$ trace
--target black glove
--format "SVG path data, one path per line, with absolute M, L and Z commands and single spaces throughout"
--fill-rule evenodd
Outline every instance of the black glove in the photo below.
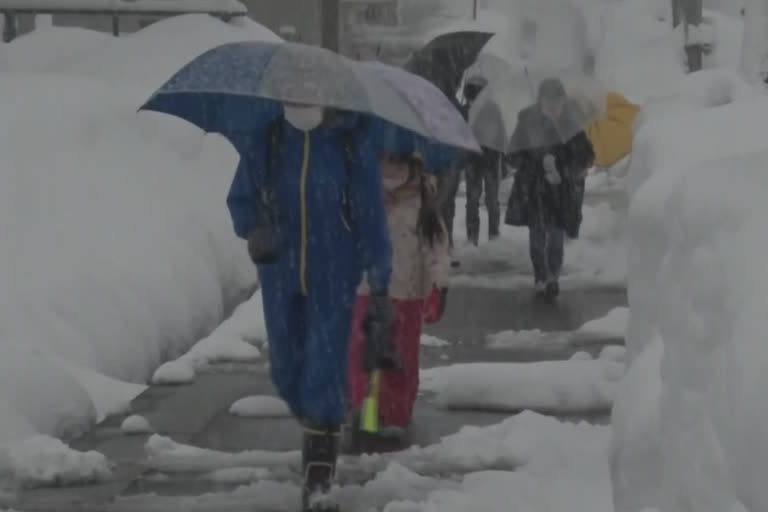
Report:
M 268 264 L 276 262 L 278 258 L 276 235 L 274 230 L 268 226 L 258 226 L 249 232 L 248 237 L 248 252 L 254 264 Z
M 369 303 L 363 325 L 365 340 L 363 351 L 363 368 L 366 373 L 370 373 L 376 370 L 391 370 L 399 368 L 399 358 L 394 343 L 391 331 L 393 316 L 391 303 L 388 296 L 379 294 L 372 294 L 369 299 Z

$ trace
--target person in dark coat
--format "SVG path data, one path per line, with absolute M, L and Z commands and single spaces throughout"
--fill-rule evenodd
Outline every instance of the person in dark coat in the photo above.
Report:
M 481 154 L 469 154 L 466 161 L 467 166 L 465 172 L 467 201 L 466 206 L 466 226 L 468 240 L 476 247 L 479 243 L 480 221 L 479 209 L 481 196 L 485 193 L 485 203 L 488 213 L 488 227 L 489 239 L 493 240 L 499 236 L 500 218 L 499 189 L 501 174 L 502 153 L 483 146 Z M 465 111 L 465 118 L 469 119 L 469 111 L 477 98 L 487 84 L 480 76 L 476 78 L 468 80 L 464 87 L 464 96 L 466 100 Z M 485 115 L 489 129 L 503 130 L 503 123 L 498 112 L 489 112 L 497 116 Z M 494 109 L 494 104 L 487 104 L 487 109 Z
M 536 103 L 519 112 L 516 128 L 510 140 L 508 153 L 506 157 L 507 164 L 517 170 L 505 220 L 506 224 L 529 227 L 530 254 L 538 293 L 553 300 L 559 293 L 559 276 L 563 264 L 565 236 L 577 238 L 580 230 L 586 175 L 595 158 L 591 144 L 586 136 L 578 107 L 568 99 L 563 84 L 559 79 L 547 79 L 540 84 Z

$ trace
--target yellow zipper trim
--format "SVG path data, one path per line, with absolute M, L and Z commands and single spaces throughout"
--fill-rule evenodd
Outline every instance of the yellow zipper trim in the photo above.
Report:
M 307 178 L 309 162 L 310 144 L 310 132 L 304 131 L 304 140 L 303 159 L 301 171 L 300 194 L 301 222 L 301 243 L 300 266 L 300 284 L 303 295 L 308 295 L 308 290 L 306 274 L 307 264 L 308 236 L 308 216 L 306 194 Z

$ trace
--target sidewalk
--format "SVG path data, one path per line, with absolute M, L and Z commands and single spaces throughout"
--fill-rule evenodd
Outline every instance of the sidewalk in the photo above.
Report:
M 458 288 L 452 290 L 444 322 L 429 329 L 429 333 L 450 342 L 446 347 L 422 347 L 423 367 L 442 366 L 456 362 L 503 361 L 516 362 L 567 359 L 576 351 L 585 350 L 596 353 L 605 345 L 622 343 L 620 339 L 574 339 L 573 343 L 544 349 L 490 349 L 485 346 L 485 335 L 505 330 L 539 329 L 543 331 L 562 332 L 572 331 L 587 321 L 604 315 L 612 308 L 626 304 L 625 291 L 620 289 L 565 290 L 557 305 L 547 305 L 531 299 L 531 290 L 499 290 L 479 288 Z M 295 422 L 290 418 L 248 419 L 228 414 L 229 406 L 238 399 L 250 395 L 275 395 L 265 364 L 261 361 L 253 364 L 218 364 L 199 372 L 193 384 L 181 386 L 152 386 L 132 403 L 131 413 L 144 416 L 159 434 L 184 444 L 227 452 L 239 452 L 245 450 L 292 451 L 299 447 L 300 432 Z M 72 445 L 75 449 L 99 451 L 116 464 L 115 481 L 87 487 L 29 490 L 13 496 L 0 496 L 0 507 L 10 507 L 17 510 L 55 512 L 116 510 L 110 502 L 116 497 L 156 493 L 160 496 L 198 496 L 207 492 L 234 490 L 239 484 L 201 480 L 199 472 L 166 472 L 161 479 L 149 466 L 144 448 L 149 435 L 125 436 L 119 429 L 124 416 L 109 418 L 86 436 Z M 411 443 L 426 447 L 466 425 L 488 425 L 497 423 L 510 414 L 473 411 L 448 411 L 437 408 L 429 395 L 425 394 L 418 400 Z M 587 419 L 598 422 L 606 421 L 606 413 Z M 288 481 L 298 479 L 297 475 L 285 475 Z M 119 510 L 134 510 L 124 505 Z

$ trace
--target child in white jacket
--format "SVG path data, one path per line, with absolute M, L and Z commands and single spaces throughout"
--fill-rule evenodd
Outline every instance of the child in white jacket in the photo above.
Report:
M 448 237 L 435 205 L 436 183 L 434 175 L 428 173 L 419 154 L 404 156 L 389 154 L 383 157 L 380 165 L 386 195 L 385 199 L 393 253 L 390 295 L 393 305 L 393 336 L 400 363 L 398 369 L 382 372 L 379 393 L 379 413 L 382 430 L 403 431 L 409 426 L 419 387 L 419 359 L 420 341 L 426 299 L 440 299 L 440 314 L 431 313 L 433 323 L 438 320 L 444 305 L 449 263 Z M 364 372 L 362 362 L 365 339 L 363 325 L 369 294 L 368 282 L 364 279 L 358 290 L 350 338 L 348 393 L 351 413 L 358 411 L 368 392 L 369 376 Z

